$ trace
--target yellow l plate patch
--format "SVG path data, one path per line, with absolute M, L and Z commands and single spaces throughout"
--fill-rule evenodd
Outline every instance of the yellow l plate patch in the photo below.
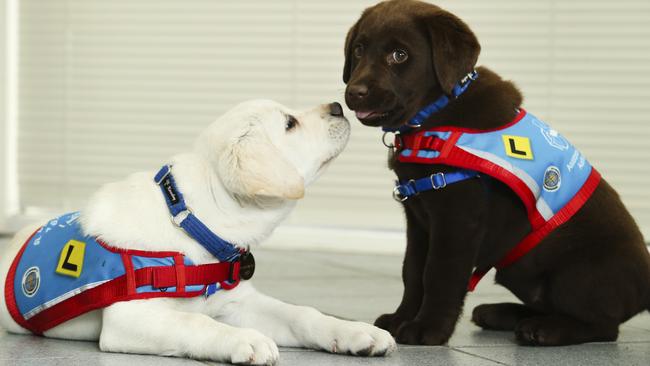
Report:
M 60 274 L 77 278 L 81 275 L 84 260 L 85 248 L 85 243 L 80 241 L 70 240 L 62 249 L 57 267 L 56 272 Z
M 502 135 L 504 145 L 506 154 L 511 157 L 522 159 L 533 160 L 533 155 L 530 143 L 530 141 L 527 137 L 508 135 Z

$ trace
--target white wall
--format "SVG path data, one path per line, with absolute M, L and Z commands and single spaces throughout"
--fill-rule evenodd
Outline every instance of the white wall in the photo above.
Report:
M 187 149 L 196 134 L 216 116 L 240 100 L 265 96 L 296 107 L 342 99 L 344 86 L 341 80 L 344 34 L 371 0 L 340 0 L 322 1 L 276 0 L 219 1 L 209 0 L 21 0 L 20 125 L 19 171 L 22 210 L 49 208 L 60 210 L 77 209 L 97 186 L 137 170 L 153 169 L 173 153 Z M 528 0 L 439 0 L 439 4 L 464 18 L 478 35 L 484 49 L 480 61 L 518 84 L 525 96 L 524 107 L 564 133 L 614 185 L 648 236 L 650 229 L 650 152 L 646 145 L 650 138 L 650 3 L 646 0 Z M 392 174 L 385 167 L 386 152 L 379 139 L 382 133 L 353 121 L 353 134 L 348 148 L 318 183 L 311 188 L 276 240 L 280 244 L 298 238 L 305 244 L 318 235 L 349 248 L 365 236 L 371 249 L 378 243 L 369 230 L 386 239 L 379 244 L 403 248 L 391 235 L 403 229 L 405 223 L 399 206 L 391 200 Z M 305 234 L 304 227 L 325 227 L 315 235 Z M 326 228 L 345 229 L 345 234 L 329 234 Z

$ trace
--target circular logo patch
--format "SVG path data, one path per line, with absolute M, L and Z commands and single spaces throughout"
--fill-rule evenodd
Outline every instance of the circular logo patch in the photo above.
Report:
M 552 192 L 557 191 L 560 187 L 561 183 L 561 179 L 560 170 L 554 166 L 549 166 L 545 172 L 544 178 L 544 182 L 543 186 L 546 191 Z
M 40 286 L 40 271 L 38 267 L 30 267 L 24 274 L 22 278 L 22 290 L 26 297 L 33 297 L 38 290 Z

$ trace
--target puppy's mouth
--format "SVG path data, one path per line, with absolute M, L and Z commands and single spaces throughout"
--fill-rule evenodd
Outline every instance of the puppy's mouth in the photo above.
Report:
M 394 114 L 394 110 L 384 111 L 374 111 L 355 111 L 356 116 L 359 121 L 363 124 L 369 126 L 377 126 L 381 125 L 387 120 Z

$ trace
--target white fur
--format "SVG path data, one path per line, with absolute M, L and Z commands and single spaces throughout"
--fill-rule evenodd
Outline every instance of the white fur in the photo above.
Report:
M 239 105 L 221 117 L 199 136 L 193 152 L 175 156 L 170 160 L 177 183 L 189 207 L 215 233 L 242 248 L 254 245 L 267 238 L 303 195 L 305 186 L 314 181 L 331 159 L 337 156 L 346 144 L 349 134 L 349 123 L 343 118 L 330 117 L 327 104 L 299 114 L 273 102 L 257 100 Z M 231 291 L 219 291 L 208 298 L 173 299 L 169 298 L 141 300 L 116 303 L 104 309 L 91 312 L 62 324 L 46 332 L 45 336 L 69 339 L 98 340 L 102 351 L 166 355 L 247 364 L 274 364 L 280 356 L 276 345 L 314 348 L 333 352 L 354 354 L 368 352 L 372 355 L 388 354 L 395 349 L 395 341 L 386 331 L 364 323 L 347 321 L 324 315 L 312 308 L 287 304 L 259 293 L 248 280 Z M 155 170 L 133 174 L 124 180 L 106 185 L 93 195 L 80 217 L 85 234 L 97 236 L 114 247 L 155 251 L 179 251 L 198 264 L 216 262 L 215 258 L 171 222 L 163 196 L 153 181 Z M 0 278 L 5 279 L 13 257 L 36 227 L 29 227 L 17 233 L 0 260 Z M 12 333 L 29 333 L 13 321 L 7 310 L 4 295 L 0 299 L 0 323 Z M 289 131 L 285 130 L 288 114 L 298 118 L 299 126 Z

